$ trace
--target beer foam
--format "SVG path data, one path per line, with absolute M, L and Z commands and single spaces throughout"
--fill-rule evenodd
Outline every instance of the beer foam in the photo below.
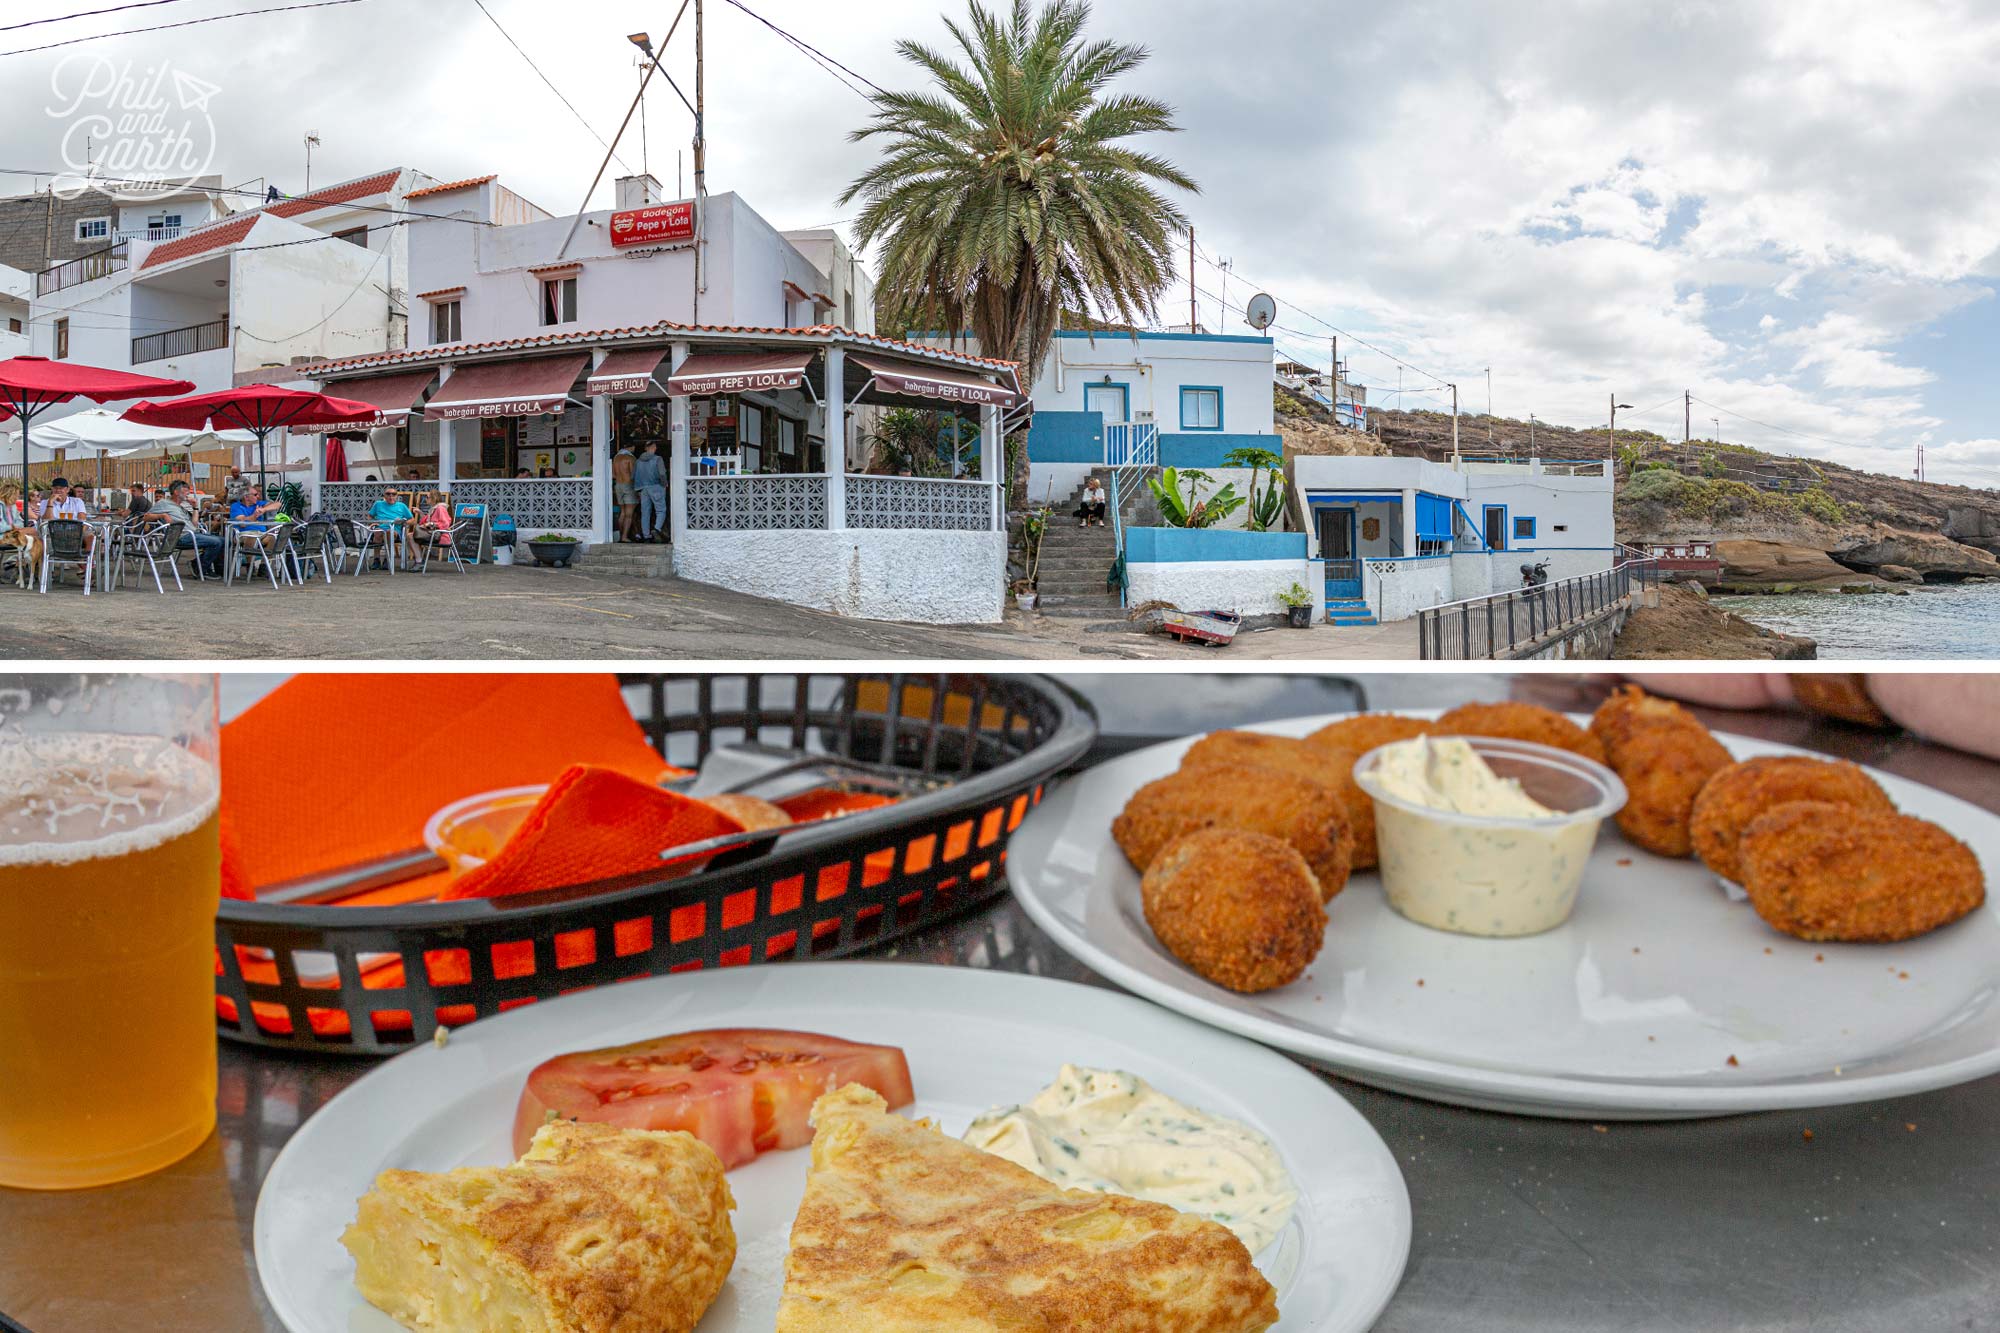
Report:
M 213 817 L 219 804 L 219 789 L 212 766 L 165 739 L 99 733 L 11 736 L 0 740 L 0 868 L 31 865 L 60 865 L 132 855 L 185 836 Z

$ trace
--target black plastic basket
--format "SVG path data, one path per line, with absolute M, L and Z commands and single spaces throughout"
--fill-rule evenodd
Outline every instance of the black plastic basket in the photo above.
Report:
M 1097 730 L 1087 707 L 1049 679 L 1025 675 L 815 674 L 646 675 L 622 677 L 648 739 L 670 762 L 693 768 L 715 745 L 754 740 L 870 761 L 950 783 L 884 807 L 796 827 L 756 856 L 666 881 L 622 882 L 590 895 L 537 894 L 498 905 L 488 900 L 359 907 L 224 901 L 218 917 L 217 1009 L 220 1033 L 248 1044 L 380 1056 L 432 1037 L 436 1030 L 576 990 L 665 973 L 848 954 L 937 921 L 1003 892 L 1005 845 L 1050 778 L 1088 751 Z

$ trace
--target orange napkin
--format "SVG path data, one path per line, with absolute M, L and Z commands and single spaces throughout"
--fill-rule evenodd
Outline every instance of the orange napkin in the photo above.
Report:
M 338 673 L 297 675 L 222 728 L 224 892 L 245 899 L 255 886 L 321 873 L 422 846 L 422 829 L 433 812 L 452 801 L 487 790 L 552 782 L 571 765 L 586 764 L 648 784 L 683 772 L 664 763 L 632 716 L 611 674 L 445 673 L 421 674 Z
M 461 876 L 439 895 L 441 900 L 504 896 L 656 871 L 669 864 L 660 857 L 662 849 L 744 831 L 742 823 L 711 806 L 610 769 L 580 764 L 565 770 L 517 827 L 493 859 Z
M 817 788 L 778 799 L 774 802 L 798 823 L 805 823 L 894 804 L 897 798 L 885 794 L 843 791 L 833 788 Z

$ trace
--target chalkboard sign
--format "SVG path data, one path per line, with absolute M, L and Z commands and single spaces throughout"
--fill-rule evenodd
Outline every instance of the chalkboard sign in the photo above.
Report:
M 505 473 L 508 466 L 508 442 L 504 433 L 482 434 L 481 443 L 481 465 L 483 470 Z
M 735 418 L 714 418 L 709 423 L 705 445 L 711 451 L 723 452 L 732 451 L 737 447 L 737 424 Z

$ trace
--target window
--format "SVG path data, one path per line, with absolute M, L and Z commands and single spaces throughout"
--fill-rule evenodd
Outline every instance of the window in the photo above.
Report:
M 1526 540 L 1533 540 L 1536 536 L 1537 519 L 1531 516 L 1515 516 L 1512 520 L 1512 535 L 1515 541 Z
M 332 233 L 335 239 L 345 241 L 363 248 L 368 248 L 368 227 L 364 225 L 339 231 Z
M 54 323 L 55 346 L 54 359 L 60 360 L 69 357 L 69 337 L 70 323 L 67 318 L 58 318 Z
M 79 241 L 108 240 L 111 234 L 111 220 L 108 216 L 78 219 L 75 225 L 75 239 Z
M 455 342 L 461 340 L 461 302 L 453 301 L 433 303 L 431 337 L 432 344 Z
M 1180 426 L 1183 431 L 1220 431 L 1222 427 L 1222 389 L 1214 386 L 1186 386 L 1180 390 Z
M 541 324 L 545 326 L 573 322 L 577 320 L 577 283 L 575 277 L 544 280 L 542 284 L 541 309 Z
M 1565 524 L 1554 524 L 1552 527 L 1552 532 L 1557 533 L 1566 533 L 1569 527 Z
M 23 321 L 17 317 L 10 317 L 8 320 L 8 332 L 16 334 L 22 333 L 24 328 Z
M 178 236 L 182 227 L 182 215 L 178 213 L 159 213 L 149 215 L 146 223 L 147 239 L 153 241 L 173 239 Z

